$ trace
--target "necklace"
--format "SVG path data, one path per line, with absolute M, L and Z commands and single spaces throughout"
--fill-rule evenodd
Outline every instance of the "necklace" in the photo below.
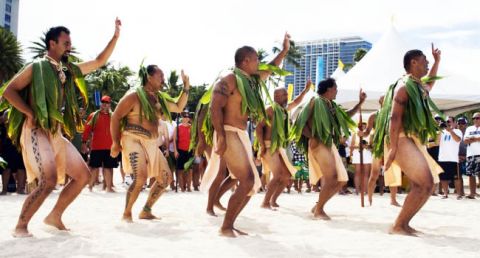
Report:
M 47 55 L 45 55 L 45 58 L 56 68 L 59 79 L 60 80 L 62 85 L 66 82 L 66 77 L 65 73 L 63 69 L 63 65 L 62 62 L 58 62 L 51 57 Z

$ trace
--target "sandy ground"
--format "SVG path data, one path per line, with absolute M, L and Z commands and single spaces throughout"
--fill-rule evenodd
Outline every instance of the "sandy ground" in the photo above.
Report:
M 59 193 L 55 190 L 33 218 L 29 228 L 35 237 L 27 239 L 14 239 L 11 234 L 25 196 L 16 195 L 0 196 L 0 257 L 221 257 L 369 257 L 480 257 L 480 200 L 457 200 L 453 197 L 444 200 L 434 196 L 414 219 L 411 225 L 424 233 L 419 237 L 410 237 L 386 234 L 400 209 L 389 205 L 388 195 L 376 196 L 372 207 L 361 208 L 359 196 L 335 196 L 326 206 L 327 213 L 332 217 L 332 221 L 314 221 L 309 211 L 318 197 L 317 193 L 294 193 L 281 195 L 279 199 L 280 210 L 272 211 L 259 208 L 263 194 L 256 194 L 237 220 L 236 226 L 251 235 L 231 239 L 218 236 L 218 230 L 225 214 L 221 211 L 217 218 L 205 214 L 206 194 L 197 192 L 187 193 L 168 192 L 154 205 L 153 212 L 163 219 L 156 221 L 142 221 L 135 219 L 133 224 L 126 224 L 120 220 L 124 205 L 125 189 L 117 184 L 117 193 L 107 194 L 96 188 L 90 193 L 86 188 L 64 215 L 64 222 L 71 230 L 67 232 L 61 232 L 42 223 L 43 219 L 54 205 Z M 147 192 L 143 191 L 134 208 L 134 213 L 136 217 L 147 198 Z M 227 204 L 229 192 L 221 201 Z M 401 194 L 398 199 L 403 203 L 405 195 Z

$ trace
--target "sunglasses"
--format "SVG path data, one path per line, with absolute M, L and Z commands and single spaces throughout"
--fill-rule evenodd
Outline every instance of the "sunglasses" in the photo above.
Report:
M 474 120 L 480 119 L 480 117 L 473 117 Z

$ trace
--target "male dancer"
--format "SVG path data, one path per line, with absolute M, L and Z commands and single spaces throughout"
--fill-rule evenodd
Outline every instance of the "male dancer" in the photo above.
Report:
M 266 71 L 258 71 L 259 62 L 257 52 L 251 47 L 245 46 L 238 49 L 235 54 L 235 68 L 233 72 L 221 78 L 214 87 L 211 106 L 211 119 L 215 131 L 213 139 L 214 149 L 204 177 L 203 190 L 211 186 L 208 179 L 212 180 L 218 171 L 220 160 L 224 160 L 231 176 L 239 181 L 239 185 L 229 200 L 225 217 L 220 233 L 224 236 L 235 237 L 234 230 L 241 234 L 246 234 L 235 229 L 233 225 L 238 215 L 248 202 L 250 198 L 260 186 L 260 179 L 254 163 L 250 140 L 246 131 L 249 114 L 255 120 L 260 121 L 266 118 L 265 109 L 260 94 L 262 83 L 271 73 Z M 275 57 L 271 64 L 278 66 L 286 55 L 290 47 L 289 36 L 287 33 L 284 38 L 282 51 Z
M 261 121 L 256 128 L 256 134 L 260 147 L 261 156 L 263 161 L 264 171 L 270 169 L 273 174 L 273 178 L 268 184 L 266 193 L 261 207 L 268 209 L 279 207 L 276 201 L 283 190 L 288 184 L 291 177 L 295 175 L 297 171 L 290 162 L 287 157 L 285 147 L 287 147 L 289 135 L 289 123 L 288 112 L 298 106 L 302 101 L 307 92 L 310 90 L 311 81 L 309 79 L 303 91 L 288 105 L 288 94 L 286 88 L 282 87 L 276 88 L 274 92 L 274 104 L 266 109 L 270 126 L 265 121 Z
M 47 52 L 46 56 L 36 60 L 16 75 L 6 87 L 3 96 L 13 105 L 10 115 L 9 135 L 15 144 L 20 144 L 27 172 L 27 179 L 29 183 L 39 179 L 39 185 L 26 199 L 22 208 L 17 225 L 13 234 L 16 238 L 33 236 L 28 232 L 28 224 L 31 218 L 54 188 L 57 182 L 64 183 L 66 172 L 72 179 L 63 189 L 55 206 L 43 222 L 62 230 L 67 230 L 61 219 L 63 213 L 68 206 L 78 195 L 87 183 L 89 178 L 89 169 L 80 154 L 70 142 L 62 136 L 62 131 L 72 138 L 76 131 L 76 127 L 82 124 L 77 101 L 77 90 L 87 100 L 87 89 L 83 76 L 97 69 L 106 63 L 113 51 L 120 34 L 121 21 L 117 18 L 115 22 L 115 32 L 105 49 L 93 60 L 77 64 L 71 63 L 68 58 L 72 48 L 69 29 L 61 26 L 52 28 L 46 33 L 45 41 Z
M 142 66 L 139 73 L 142 85 L 127 93 L 120 101 L 112 115 L 110 128 L 113 142 L 111 149 L 111 156 L 116 157 L 122 151 L 122 164 L 127 174 L 133 174 L 133 181 L 126 194 L 126 204 L 122 220 L 132 223 L 132 208 L 147 178 L 155 177 L 155 182 L 150 191 L 148 199 L 139 216 L 140 219 L 158 219 L 151 213 L 151 208 L 165 190 L 172 180 L 172 173 L 164 156 L 157 143 L 159 120 L 163 114 L 167 119 L 171 119 L 170 112 L 180 113 L 186 105 L 190 88 L 188 76 L 182 71 L 181 75 L 184 86 L 183 91 L 177 102 L 160 91 L 165 83 L 163 71 L 155 65 L 150 65 L 146 67 Z M 121 133 L 121 121 L 126 117 L 126 123 Z

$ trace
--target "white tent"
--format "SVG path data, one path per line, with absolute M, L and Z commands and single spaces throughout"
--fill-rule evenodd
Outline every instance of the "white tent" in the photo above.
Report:
M 364 57 L 361 61 L 357 64 L 344 76 L 337 80 L 338 89 L 337 102 L 347 108 L 350 108 L 358 102 L 358 94 L 360 87 L 367 93 L 368 99 L 362 108 L 367 112 L 371 112 L 379 108 L 378 101 L 379 97 L 385 93 L 388 87 L 402 76 L 405 72 L 403 66 L 403 57 L 406 51 L 412 48 L 404 41 L 396 30 L 392 25 L 390 28 Z M 440 109 L 449 115 L 453 115 L 476 108 L 480 108 L 480 82 L 473 82 L 461 76 L 449 73 L 443 69 L 441 62 L 438 74 L 447 76 L 444 79 L 437 81 L 431 93 L 431 97 Z M 424 51 L 432 65 L 433 59 L 428 57 L 428 52 Z
M 335 79 L 336 80 L 340 79 L 341 78 L 347 74 L 343 71 L 343 70 L 341 66 L 338 66 L 336 70 L 334 71 L 330 77 Z

